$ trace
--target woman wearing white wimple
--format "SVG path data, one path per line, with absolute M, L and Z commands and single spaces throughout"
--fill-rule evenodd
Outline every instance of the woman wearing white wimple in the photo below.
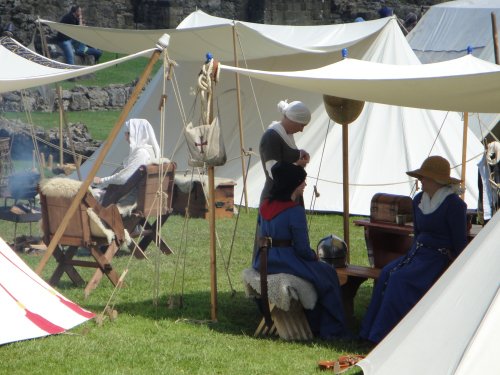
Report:
M 297 148 L 293 134 L 303 131 L 304 127 L 310 122 L 311 114 L 306 105 L 300 101 L 293 101 L 289 103 L 285 100 L 281 100 L 277 106 L 279 111 L 282 115 L 281 120 L 272 122 L 261 138 L 259 146 L 259 151 L 262 164 L 266 179 L 264 187 L 260 197 L 261 202 L 268 197 L 273 184 L 271 172 L 271 168 L 278 162 L 283 161 L 293 163 L 302 167 L 306 166 L 310 160 L 310 155 L 304 150 Z
M 140 166 L 150 164 L 154 161 L 160 159 L 160 150 L 155 135 L 154 131 L 150 123 L 144 119 L 130 119 L 125 124 L 125 138 L 129 144 L 129 153 L 122 165 L 111 176 L 103 177 L 94 177 L 93 183 L 102 189 L 112 185 L 124 185 Z M 115 202 L 107 202 L 110 203 L 117 203 Z
M 414 234 L 414 241 L 407 254 L 391 262 L 384 267 L 373 291 L 373 295 L 367 312 L 364 318 L 360 334 L 361 338 L 377 343 L 381 341 L 418 302 L 465 247 L 467 242 L 467 232 L 466 203 L 458 196 L 460 180 L 450 177 L 450 165 L 447 160 L 439 156 L 432 156 L 427 158 L 419 169 L 406 172 L 410 176 L 418 178 L 421 182 L 423 191 L 415 196 L 413 200 Z

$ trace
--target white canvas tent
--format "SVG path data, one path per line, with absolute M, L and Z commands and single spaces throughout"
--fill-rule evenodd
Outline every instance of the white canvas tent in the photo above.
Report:
M 56 291 L 43 280 L 23 262 L 4 240 L 0 238 L 0 304 L 1 308 L 0 331 L 0 345 L 12 342 L 46 336 L 52 334 L 61 333 L 74 327 L 92 318 L 94 314 L 81 308 Z
M 408 314 L 370 354 L 358 364 L 366 375 L 425 374 L 453 374 L 457 375 L 480 374 L 500 374 L 500 363 L 496 358 L 500 344 L 500 258 L 498 243 L 500 236 L 500 213 L 497 213 L 416 306 Z
M 341 48 L 349 48 L 349 57 L 367 61 L 400 65 L 418 65 L 419 61 L 409 47 L 395 20 L 390 18 L 360 23 L 307 27 L 263 25 L 244 23 L 209 16 L 199 11 L 189 16 L 176 30 L 169 30 L 170 39 L 169 56 L 180 64 L 175 70 L 185 108 L 190 108 L 194 102 L 193 89 L 206 52 L 212 52 L 216 59 L 231 64 L 233 59 L 232 35 L 234 26 L 238 39 L 240 64 L 256 69 L 273 70 L 297 70 L 317 68 L 341 60 Z M 352 214 L 369 214 L 370 200 L 376 192 L 410 195 L 414 185 L 404 171 L 418 167 L 429 154 L 439 154 L 447 158 L 455 168 L 461 163 L 462 147 L 462 121 L 457 113 L 418 109 L 380 104 L 366 103 L 363 113 L 350 127 L 350 210 Z M 241 77 L 241 90 L 244 130 L 244 146 L 257 152 L 260 136 L 271 121 L 280 118 L 275 105 L 282 99 L 302 100 L 311 108 L 313 120 L 297 138 L 297 145 L 311 152 L 312 160 L 307 169 L 310 178 L 304 201 L 309 202 L 315 184 L 321 194 L 313 208 L 325 211 L 342 211 L 342 182 L 341 127 L 331 123 L 324 109 L 321 94 L 256 80 L 251 81 Z M 216 107 L 220 117 L 229 161 L 225 166 L 216 168 L 216 176 L 236 179 L 237 183 L 235 195 L 238 202 L 242 185 L 235 85 L 235 79 L 224 73 L 217 89 Z M 132 45 L 136 39 L 148 37 L 146 32 L 80 27 L 50 23 L 51 27 L 99 48 L 120 52 L 124 43 L 106 43 L 125 37 L 132 42 L 126 44 L 127 53 L 138 48 Z M 181 170 L 186 167 L 187 151 L 181 136 L 183 124 L 175 99 L 171 93 L 166 110 L 166 155 L 176 160 Z M 162 93 L 163 73 L 158 72 L 132 111 L 129 117 L 146 117 L 155 127 L 160 125 L 159 99 Z M 482 148 L 478 141 L 469 133 L 466 201 L 471 209 L 476 207 L 477 195 L 475 158 L 480 156 Z M 250 206 L 257 207 L 264 179 L 260 161 L 254 156 L 248 175 L 248 192 Z M 128 151 L 123 139 L 117 139 L 98 175 L 106 175 L 118 165 Z M 89 170 L 92 160 L 81 167 L 83 175 Z
M 500 19 L 500 0 L 457 0 L 431 6 L 415 27 L 407 36 L 408 43 L 422 63 L 431 63 L 450 60 L 466 55 L 468 46 L 472 47 L 472 55 L 495 64 L 492 28 L 491 13 L 495 14 L 498 23 Z M 500 120 L 500 113 L 482 114 L 469 112 L 469 125 L 474 133 L 479 139 L 483 139 L 496 125 Z

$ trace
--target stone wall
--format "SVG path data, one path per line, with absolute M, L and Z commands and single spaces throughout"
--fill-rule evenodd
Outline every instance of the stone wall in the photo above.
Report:
M 80 111 L 121 110 L 130 97 L 135 86 L 135 82 L 128 84 L 114 84 L 107 87 L 87 87 L 76 85 L 72 90 L 63 90 L 62 93 L 63 106 L 66 111 Z M 16 112 L 29 111 L 52 112 L 58 110 L 58 106 L 55 88 L 51 85 L 33 89 L 25 90 L 25 95 L 23 99 L 20 92 L 16 91 L 10 92 L 0 95 L 0 112 Z

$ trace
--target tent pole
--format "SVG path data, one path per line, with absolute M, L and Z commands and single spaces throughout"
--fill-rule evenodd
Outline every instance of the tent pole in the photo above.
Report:
M 216 257 L 216 235 L 215 212 L 215 166 L 208 166 L 208 173 L 209 195 L 209 223 L 210 237 L 209 241 L 210 249 L 210 263 L 211 301 L 211 318 L 215 323 L 217 320 L 217 310 L 218 306 L 217 295 L 217 280 Z M 211 124 L 213 120 L 213 91 L 215 85 L 212 80 L 211 86 L 212 85 L 210 92 L 208 95 L 208 102 L 209 114 L 208 123 Z
M 349 229 L 349 176 L 348 143 L 348 123 L 344 123 L 346 124 L 342 124 L 342 144 L 343 166 L 343 216 L 344 236 L 344 240 L 346 243 L 348 249 L 350 248 Z M 347 260 L 349 263 L 349 251 L 347 256 Z
M 500 64 L 499 49 L 498 40 L 498 36 L 496 22 L 496 16 L 494 12 L 491 12 L 492 31 L 493 35 L 495 62 L 496 64 Z
M 241 105 L 241 101 L 240 84 L 239 75 L 240 74 L 236 73 L 236 85 L 237 101 L 238 115 L 239 131 L 240 151 L 240 155 L 242 171 L 243 188 L 245 203 L 246 212 L 248 213 L 248 201 L 246 181 L 246 173 L 247 173 L 244 160 L 245 152 L 244 142 L 243 135 L 243 125 Z M 233 40 L 234 62 L 235 67 L 239 66 L 236 47 L 236 31 L 234 23 L 232 28 Z
M 62 95 L 62 89 L 60 85 L 56 83 L 56 87 L 58 96 L 58 104 L 60 111 L 60 157 L 61 169 L 63 166 L 63 138 L 62 125 L 64 124 L 65 129 L 66 129 L 71 151 L 79 180 L 81 181 L 82 179 L 80 168 L 80 161 L 77 156 L 76 153 L 73 139 L 71 134 L 63 104 Z
M 82 183 L 80 188 L 63 218 L 60 225 L 57 230 L 47 248 L 46 252 L 34 271 L 40 276 L 46 264 L 52 255 L 68 224 L 89 187 L 94 177 L 111 147 L 124 122 L 133 106 L 137 100 L 147 82 L 155 63 L 157 62 L 162 52 L 162 48 L 158 47 L 153 53 L 146 67 L 134 89 L 129 100 L 122 111 L 119 118 L 112 129 L 101 151 L 97 157 L 87 177 Z
M 467 142 L 468 120 L 468 112 L 464 112 L 463 138 L 462 153 L 462 163 L 461 174 L 463 193 L 462 192 L 461 197 L 464 201 L 465 197 L 466 175 L 467 149 Z
M 58 85 L 57 88 L 58 99 L 59 107 L 59 148 L 60 146 L 59 155 L 59 162 L 61 169 L 62 169 L 64 165 L 63 152 L 63 109 L 61 105 L 60 105 L 62 102 L 61 97 L 62 99 L 62 87 Z M 81 180 L 81 176 L 79 176 L 80 181 Z

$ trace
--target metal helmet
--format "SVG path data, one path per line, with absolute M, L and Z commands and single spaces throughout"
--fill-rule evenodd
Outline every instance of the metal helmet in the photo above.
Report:
M 348 251 L 346 243 L 340 238 L 332 234 L 320 240 L 317 247 L 317 253 L 320 260 L 329 264 L 337 268 L 346 267 L 347 263 L 347 251 Z

